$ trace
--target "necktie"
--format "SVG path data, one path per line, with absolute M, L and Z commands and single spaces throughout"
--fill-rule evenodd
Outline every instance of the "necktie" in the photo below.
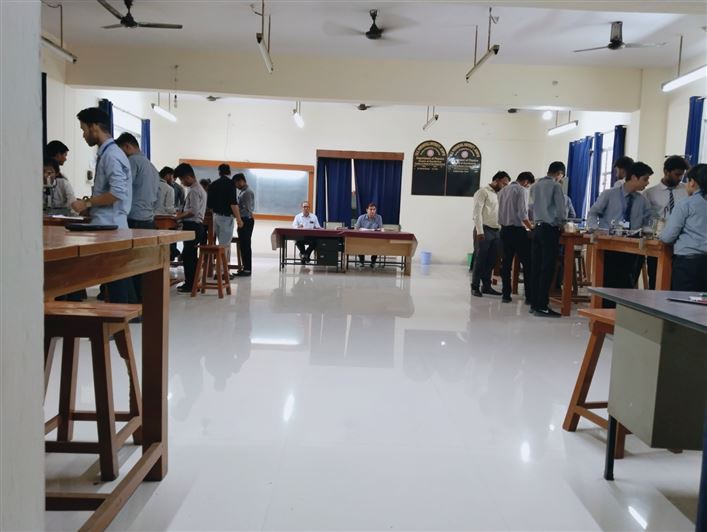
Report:
M 631 218 L 631 211 L 634 198 L 632 194 L 629 194 L 627 200 L 626 209 L 625 207 L 624 216 L 624 221 L 629 222 L 630 224 Z
M 671 188 L 667 190 L 669 190 L 669 194 L 668 211 L 670 213 L 672 213 L 674 206 L 674 200 L 673 189 Z

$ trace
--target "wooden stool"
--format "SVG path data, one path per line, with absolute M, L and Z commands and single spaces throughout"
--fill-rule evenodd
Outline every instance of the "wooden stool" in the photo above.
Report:
M 45 423 L 45 434 L 57 428 L 57 441 L 45 441 L 45 452 L 98 454 L 100 458 L 101 479 L 105 481 L 116 480 L 118 473 L 117 451 L 132 434 L 135 444 L 142 444 L 141 396 L 128 321 L 141 315 L 141 305 L 123 304 L 50 301 L 45 303 L 45 393 L 52 362 L 56 338 L 63 338 L 63 346 L 58 414 Z M 75 402 L 79 338 L 89 338 L 91 347 L 96 411 L 75 411 Z M 114 412 L 112 378 L 109 341 L 112 335 L 114 337 L 120 356 L 125 360 L 130 383 L 129 412 Z M 99 442 L 73 441 L 73 421 L 96 421 Z M 115 421 L 127 422 L 125 426 L 116 434 Z
M 238 271 L 243 271 L 242 260 L 241 249 L 240 245 L 240 241 L 238 237 L 233 237 L 230 242 L 236 244 L 236 264 L 228 263 L 229 270 L 234 269 Z
M 223 290 L 224 284 L 228 295 L 231 295 L 231 288 L 229 276 L 229 270 L 224 246 L 216 245 L 198 245 L 199 257 L 196 268 L 195 277 L 192 289 L 191 296 L 195 297 L 197 292 L 205 293 L 207 288 L 217 288 L 219 299 L 224 297 Z M 210 265 L 215 262 L 215 268 L 214 275 L 216 279 L 214 282 L 208 282 Z
M 564 431 L 575 432 L 581 416 L 608 430 L 608 420 L 595 413 L 591 410 L 607 408 L 608 403 L 604 401 L 600 402 L 586 402 L 587 397 L 606 334 L 613 334 L 616 315 L 616 309 L 579 309 L 578 314 L 590 318 L 589 326 L 591 333 L 563 425 Z M 615 458 L 623 458 L 624 452 L 625 437 L 629 432 L 626 428 L 619 424 L 616 437 L 616 443 Z

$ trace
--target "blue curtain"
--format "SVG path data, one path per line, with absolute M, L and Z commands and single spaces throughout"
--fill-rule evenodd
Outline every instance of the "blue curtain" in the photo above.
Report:
M 341 222 L 348 226 L 351 219 L 351 186 L 352 182 L 351 159 L 319 158 L 317 164 L 317 197 L 316 214 L 321 223 L 328 221 Z
M 151 158 L 151 139 L 150 132 L 151 134 L 150 119 L 141 119 L 141 133 L 142 151 L 145 156 L 149 159 Z
M 113 123 L 114 125 L 113 112 L 113 104 L 109 100 L 105 99 L 101 99 L 99 102 L 99 108 L 108 114 L 109 118 L 110 131 L 110 135 L 113 136 L 114 134 L 114 130 Z
M 625 155 L 625 149 L 626 127 L 622 125 L 617 125 L 614 129 L 614 139 L 612 157 L 612 169 L 614 164 L 617 160 Z M 617 179 L 616 173 L 612 172 L 612 186 Z
M 590 154 L 593 138 L 588 136 L 583 139 L 571 142 L 570 144 L 568 160 L 571 164 L 568 170 L 568 194 L 571 200 L 576 213 L 584 218 L 584 206 L 589 175 Z
M 693 166 L 698 163 L 701 132 L 701 127 L 704 103 L 704 97 L 694 96 L 689 98 L 689 111 L 687 133 L 685 149 L 685 157 L 689 164 Z
M 594 204 L 599 194 L 599 189 L 601 180 L 602 168 L 603 142 L 603 133 L 596 132 L 594 136 L 593 143 L 592 172 L 589 205 Z M 575 209 L 578 213 L 581 211 Z
M 354 160 L 357 202 L 359 215 L 366 211 L 368 204 L 372 202 L 376 204 L 378 213 L 382 216 L 384 223 L 393 224 L 399 224 L 400 216 L 400 204 L 402 177 L 402 161 L 396 160 Z

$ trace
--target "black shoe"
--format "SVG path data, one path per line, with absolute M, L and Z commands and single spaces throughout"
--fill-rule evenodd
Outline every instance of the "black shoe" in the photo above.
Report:
M 512 302 L 512 298 L 509 296 L 503 296 L 502 298 L 502 302 L 505 303 L 510 303 Z
M 177 292 L 182 293 L 190 293 L 192 292 L 192 288 L 190 287 L 188 287 L 184 284 L 183 284 L 178 287 L 177 288 Z
M 546 317 L 559 318 L 561 317 L 561 314 L 549 308 L 544 308 L 546 309 L 535 309 L 534 314 L 536 316 Z
M 305 261 L 308 265 L 311 261 L 311 255 L 309 254 L 308 253 L 305 257 Z
M 531 306 L 529 309 L 529 314 L 534 315 L 535 313 L 535 308 Z
M 485 287 L 482 289 L 482 293 L 485 294 L 497 296 L 501 296 L 502 294 L 491 287 Z
M 482 297 L 483 295 L 481 291 L 477 288 L 472 287 L 471 290 L 471 294 L 476 297 Z
M 242 270 L 237 273 L 236 274 L 237 277 L 247 277 L 251 276 L 251 272 L 250 271 Z

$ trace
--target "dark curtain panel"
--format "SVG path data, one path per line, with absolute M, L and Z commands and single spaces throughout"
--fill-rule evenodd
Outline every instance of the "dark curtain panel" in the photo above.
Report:
M 357 200 L 359 215 L 364 213 L 369 203 L 374 202 L 377 206 L 377 210 L 386 224 L 399 224 L 400 216 L 400 206 L 402 175 L 402 160 L 360 160 L 356 159 L 354 164 Z
M 149 159 L 151 158 L 151 139 L 150 134 L 151 130 L 150 121 L 149 119 L 141 119 L 141 138 L 142 146 L 141 146 L 143 154 Z
M 592 205 L 596 200 L 599 194 L 599 189 L 601 180 L 602 168 L 603 134 L 598 132 L 594 134 L 593 149 L 592 172 L 589 204 Z M 581 211 L 575 209 L 578 214 Z M 580 215 L 584 217 L 584 212 Z
M 614 139 L 612 157 L 612 169 L 614 164 L 617 160 L 625 155 L 625 149 L 626 127 L 622 125 L 616 125 L 614 131 Z M 612 171 L 612 178 L 611 183 L 613 187 L 613 185 L 617 179 L 616 173 Z
M 315 213 L 321 225 L 323 226 L 327 220 L 326 182 L 326 158 L 320 158 L 317 160 L 316 181 L 316 206 Z
M 590 153 L 592 144 L 592 137 L 586 137 L 583 139 L 576 141 L 570 143 L 570 155 L 571 165 L 568 171 L 568 194 L 575 210 L 580 216 L 584 217 L 583 209 L 586 196 L 587 184 L 589 176 Z
M 689 111 L 687 133 L 685 151 L 685 157 L 690 165 L 693 166 L 699 162 L 699 153 L 701 130 L 704 102 L 704 97 L 692 96 L 689 100 Z
M 99 102 L 99 108 L 108 114 L 109 118 L 110 130 L 111 137 L 114 135 L 114 130 L 113 126 L 114 122 L 113 115 L 113 104 L 109 100 L 105 99 L 101 99 Z
M 316 213 L 319 220 L 322 224 L 328 221 L 344 223 L 348 227 L 351 219 L 351 188 L 352 180 L 351 159 L 319 158 L 317 164 L 317 200 Z
M 41 74 L 41 83 L 42 105 L 42 149 L 44 150 L 48 142 L 47 131 L 47 74 L 43 72 Z

